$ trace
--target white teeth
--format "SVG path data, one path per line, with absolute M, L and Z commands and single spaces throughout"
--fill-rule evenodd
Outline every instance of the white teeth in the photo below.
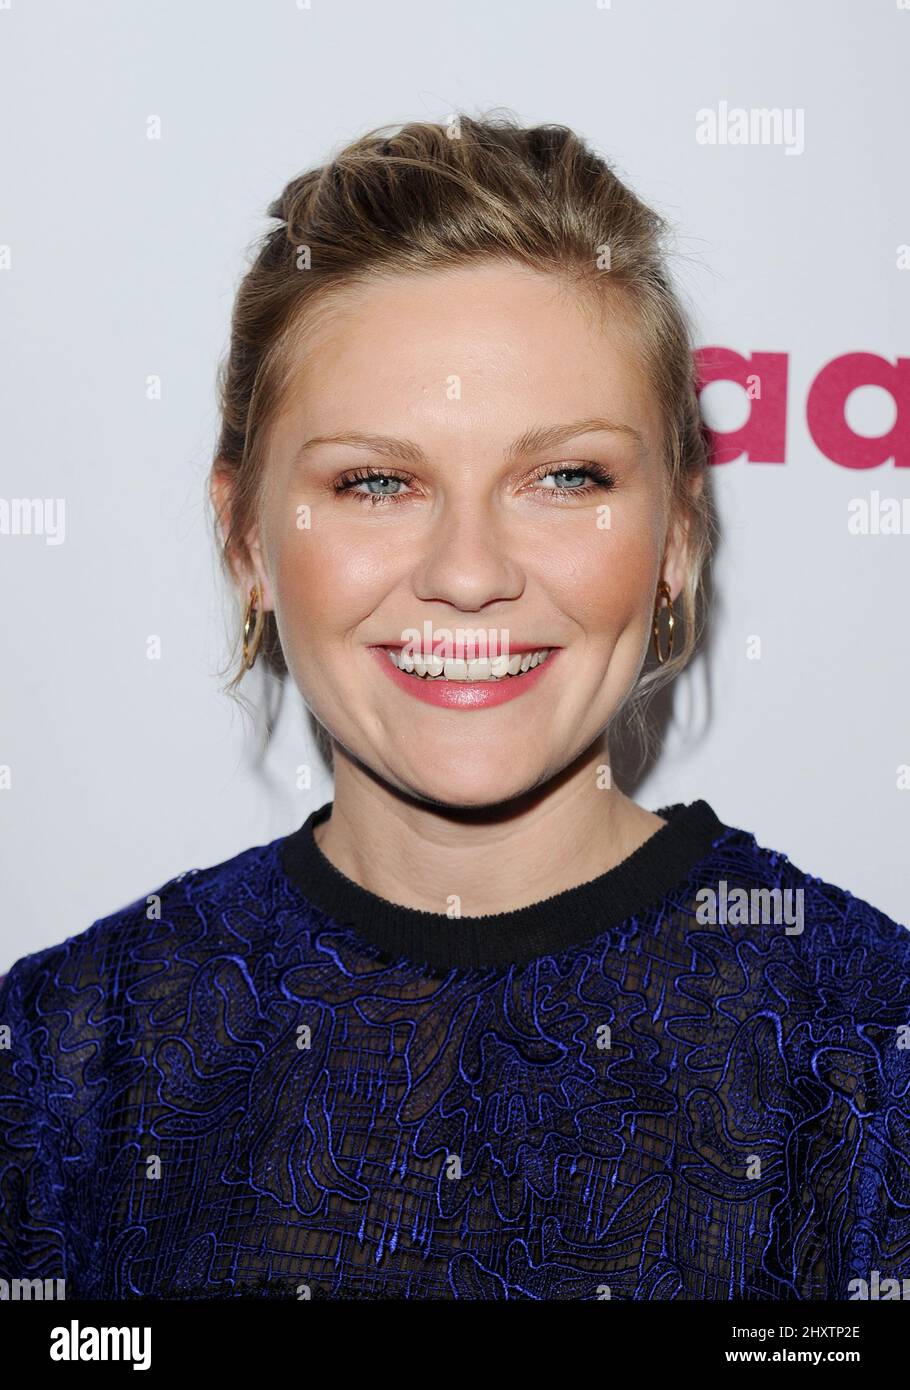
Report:
M 542 649 L 512 656 L 501 655 L 493 658 L 467 660 L 451 658 L 444 660 L 437 656 L 417 657 L 398 649 L 386 648 L 389 658 L 398 669 L 424 679 L 440 679 L 460 681 L 491 681 L 514 677 L 536 667 L 547 659 L 552 649 Z

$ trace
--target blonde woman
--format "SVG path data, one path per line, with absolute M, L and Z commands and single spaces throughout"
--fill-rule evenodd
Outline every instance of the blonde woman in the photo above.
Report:
M 65 1278 L 68 1296 L 780 1300 L 849 1297 L 852 1280 L 910 1275 L 909 1052 L 899 1046 L 910 985 L 910 935 L 871 905 L 802 871 L 698 799 L 650 810 L 624 795 L 611 771 L 619 731 L 646 733 L 645 703 L 692 658 L 704 620 L 704 571 L 714 533 L 689 327 L 666 270 L 662 221 L 569 129 L 462 118 L 372 133 L 290 183 L 269 210 L 275 220 L 238 292 L 221 386 L 223 422 L 210 482 L 217 536 L 240 599 L 235 689 L 256 663 L 298 686 L 334 769 L 334 798 L 290 834 L 207 869 L 190 869 L 62 944 L 16 962 L 0 992 L 9 1045 L 0 1051 L 0 1274 Z

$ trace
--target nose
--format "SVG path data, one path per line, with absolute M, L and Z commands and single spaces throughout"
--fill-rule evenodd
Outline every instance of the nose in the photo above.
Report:
M 461 494 L 448 500 L 433 526 L 421 539 L 421 549 L 412 574 L 414 593 L 421 601 L 446 603 L 465 612 L 477 611 L 492 602 L 519 598 L 525 586 L 525 571 L 516 553 L 515 535 L 509 536 L 508 527 L 493 516 L 490 508 L 478 500 L 472 505 Z

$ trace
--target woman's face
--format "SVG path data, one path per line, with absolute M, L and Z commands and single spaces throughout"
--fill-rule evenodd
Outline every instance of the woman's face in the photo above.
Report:
M 342 749 L 388 783 L 420 799 L 458 807 L 495 805 L 545 782 L 595 744 L 633 683 L 647 652 L 658 580 L 664 576 L 676 596 L 685 574 L 674 527 L 669 550 L 658 410 L 619 326 L 601 322 L 554 279 L 519 266 L 489 264 L 420 276 L 400 275 L 351 292 L 301 348 L 288 406 L 271 433 L 260 523 L 252 545 L 266 609 L 273 609 L 289 670 L 310 709 Z M 448 639 L 448 658 L 480 653 L 481 633 L 489 637 L 488 655 L 555 648 L 535 673 L 480 683 L 431 682 L 395 670 L 386 649 L 409 642 L 417 630 L 419 652 Z M 585 470 L 613 478 L 606 486 Z

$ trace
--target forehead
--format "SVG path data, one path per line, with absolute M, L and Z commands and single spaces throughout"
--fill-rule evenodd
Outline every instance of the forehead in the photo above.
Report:
M 320 430 L 375 426 L 377 419 L 414 427 L 421 417 L 487 425 L 487 429 L 545 418 L 559 420 L 608 413 L 638 428 L 650 442 L 659 430 L 656 402 L 643 371 L 635 327 L 615 290 L 601 296 L 583 295 L 557 277 L 509 262 L 489 262 L 418 274 L 389 274 L 331 293 L 317 303 L 314 313 L 302 319 L 291 350 L 285 412 Z M 459 411 L 444 411 L 455 400 Z

